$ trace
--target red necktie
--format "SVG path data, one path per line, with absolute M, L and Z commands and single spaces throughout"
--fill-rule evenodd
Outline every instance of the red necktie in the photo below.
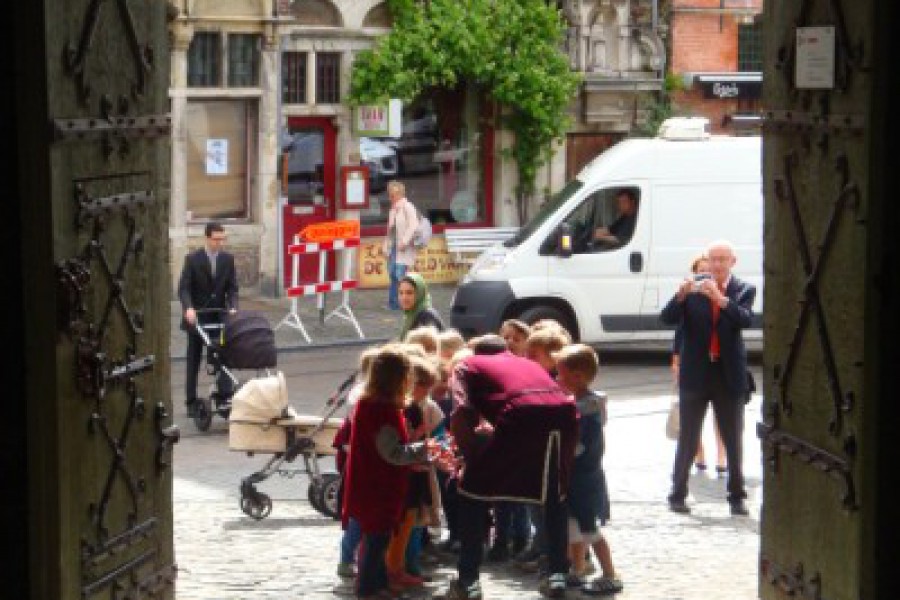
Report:
M 710 355 L 710 359 L 714 361 L 719 359 L 720 351 L 720 344 L 717 329 L 717 325 L 719 318 L 721 309 L 719 303 L 713 300 L 710 300 L 712 308 L 712 331 L 709 350 Z M 720 285 L 720 289 L 724 294 L 724 289 L 723 291 Z

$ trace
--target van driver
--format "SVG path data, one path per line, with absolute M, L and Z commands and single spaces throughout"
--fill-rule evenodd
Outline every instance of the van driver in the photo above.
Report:
M 609 227 L 599 227 L 594 232 L 594 242 L 608 247 L 612 246 L 617 247 L 626 244 L 631 238 L 635 229 L 637 214 L 637 199 L 633 191 L 628 189 L 624 189 L 618 192 L 616 198 L 618 217 Z

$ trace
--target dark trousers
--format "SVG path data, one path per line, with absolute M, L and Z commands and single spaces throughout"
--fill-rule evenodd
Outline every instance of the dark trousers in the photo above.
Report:
M 190 330 L 186 332 L 187 336 L 185 387 L 185 402 L 189 403 L 198 398 L 197 391 L 197 384 L 199 372 L 203 357 L 204 343 L 196 332 Z M 220 369 L 216 379 L 217 390 L 225 399 L 233 394 L 233 383 L 230 377 Z M 206 351 L 208 358 L 210 350 Z
M 530 521 L 528 515 L 527 504 L 516 502 L 495 502 L 494 506 L 495 522 L 495 543 L 503 544 L 513 540 L 527 540 L 530 536 Z
M 382 532 L 378 533 L 363 533 L 359 549 L 359 561 L 357 587 L 357 596 L 363 596 L 373 595 L 388 587 L 388 578 L 385 563 L 385 553 L 390 537 L 390 532 Z
M 711 402 L 726 451 L 728 467 L 727 498 L 729 502 L 736 502 L 746 498 L 742 468 L 742 441 L 744 421 L 744 396 L 728 392 L 721 363 L 714 363 L 705 391 L 700 392 L 688 391 L 681 391 L 679 395 L 679 407 L 680 429 L 673 469 L 672 479 L 673 485 L 669 497 L 669 501 L 683 501 L 688 495 L 688 479 L 693 461 L 702 433 L 703 420 L 708 407 Z
M 438 469 L 437 475 L 441 496 L 441 502 L 449 538 L 454 539 L 459 539 L 458 526 L 458 503 L 457 480 L 451 477 Z
M 473 499 L 461 493 L 458 497 L 460 548 L 458 564 L 458 578 L 462 584 L 469 585 L 479 579 L 484 550 L 484 544 L 487 521 L 487 512 L 490 507 L 490 502 Z M 569 568 L 567 553 L 568 538 L 566 506 L 559 493 L 558 448 L 554 448 L 551 456 L 547 487 L 548 491 L 543 513 L 549 563 L 551 573 L 567 573 Z

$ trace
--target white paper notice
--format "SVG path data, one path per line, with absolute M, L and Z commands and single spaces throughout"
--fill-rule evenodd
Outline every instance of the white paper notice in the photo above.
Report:
M 364 206 L 366 201 L 365 188 L 365 180 L 357 173 L 352 173 L 346 182 L 346 204 L 349 206 Z
M 206 146 L 206 171 L 207 175 L 228 175 L 228 139 L 207 139 Z
M 796 59 L 795 84 L 798 89 L 834 89 L 835 61 L 835 27 L 801 27 L 796 30 Z

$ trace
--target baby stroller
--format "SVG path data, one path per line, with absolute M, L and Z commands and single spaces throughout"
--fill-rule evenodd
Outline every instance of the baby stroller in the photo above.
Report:
M 277 365 L 277 353 L 274 338 L 274 332 L 266 317 L 261 313 L 253 311 L 241 311 L 225 314 L 224 323 L 218 322 L 199 324 L 195 328 L 207 351 L 207 374 L 213 377 L 208 397 L 200 400 L 193 418 L 195 426 L 201 431 L 207 431 L 215 414 L 227 419 L 230 413 L 232 397 L 242 384 L 233 371 L 241 369 L 254 369 L 257 376 L 270 375 L 270 370 Z M 216 309 L 197 312 L 227 312 Z
M 336 520 L 340 518 L 339 493 L 342 479 L 336 471 L 322 471 L 318 461 L 322 456 L 337 454 L 332 441 L 343 420 L 333 416 L 345 403 L 356 374 L 350 376 L 328 400 L 321 416 L 299 416 L 289 404 L 284 376 L 280 372 L 273 377 L 251 380 L 235 394 L 229 419 L 229 446 L 231 450 L 243 451 L 251 456 L 257 453 L 269 453 L 273 455 L 260 470 L 242 479 L 240 487 L 240 508 L 246 515 L 258 520 L 264 519 L 271 513 L 272 503 L 270 496 L 258 490 L 256 485 L 276 473 L 287 478 L 306 473 L 309 477 L 307 496 L 311 505 L 320 513 Z M 288 467 L 299 457 L 303 466 Z

